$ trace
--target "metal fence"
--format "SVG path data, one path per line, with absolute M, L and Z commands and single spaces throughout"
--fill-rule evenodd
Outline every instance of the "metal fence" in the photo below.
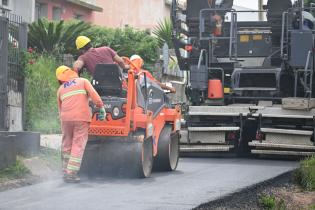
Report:
M 18 127 L 23 127 L 24 111 L 24 90 L 25 86 L 24 81 L 24 76 L 22 62 L 22 52 L 26 50 L 27 46 L 27 24 L 22 22 L 22 17 L 6 12 L 0 17 L 0 130 L 9 130 L 10 126 L 20 124 Z

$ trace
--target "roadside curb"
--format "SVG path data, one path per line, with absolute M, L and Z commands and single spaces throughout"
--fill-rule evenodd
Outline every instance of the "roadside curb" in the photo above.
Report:
M 52 134 L 48 135 L 41 135 L 40 142 L 40 146 L 55 150 L 60 150 L 61 146 L 62 139 L 62 135 L 60 134 Z

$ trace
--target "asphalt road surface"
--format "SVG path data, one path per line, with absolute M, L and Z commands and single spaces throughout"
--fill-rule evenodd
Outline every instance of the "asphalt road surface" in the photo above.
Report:
M 153 173 L 151 178 L 143 179 L 126 179 L 106 178 L 89 180 L 85 179 L 79 184 L 66 184 L 60 179 L 55 180 L 17 189 L 6 191 L 0 193 L 0 210 L 7 210 L 21 209 L 25 210 L 37 210 L 41 209 L 50 210 L 75 210 L 134 209 L 138 210 L 147 209 L 190 209 L 199 206 L 199 205 L 237 191 L 249 186 L 277 176 L 293 169 L 297 166 L 297 162 L 289 161 L 262 160 L 256 159 L 233 159 L 195 158 L 185 158 L 180 160 L 178 170 L 174 172 L 164 173 Z

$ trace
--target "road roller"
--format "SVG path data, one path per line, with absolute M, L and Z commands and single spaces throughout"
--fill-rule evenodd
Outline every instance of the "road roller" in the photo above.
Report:
M 178 164 L 179 156 L 179 143 L 180 137 L 181 115 L 180 107 L 176 105 L 170 105 L 167 93 L 161 89 L 159 85 L 146 76 L 145 72 L 136 73 L 130 69 L 127 73 L 122 73 L 121 69 L 115 64 L 98 64 L 92 80 L 92 84 L 103 100 L 106 112 L 106 121 L 99 120 L 99 110 L 91 105 L 92 119 L 89 130 L 89 138 L 84 155 L 80 173 L 90 175 L 107 175 L 128 176 L 144 178 L 151 176 L 152 170 L 165 171 L 171 171 L 175 170 Z

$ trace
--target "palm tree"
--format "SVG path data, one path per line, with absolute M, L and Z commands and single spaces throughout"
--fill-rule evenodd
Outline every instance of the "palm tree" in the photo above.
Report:
M 33 23 L 29 25 L 28 42 L 28 46 L 35 49 L 39 52 L 43 52 L 52 53 L 57 51 L 61 53 L 70 53 L 74 51 L 75 47 L 75 41 L 76 37 L 80 35 L 89 29 L 90 25 L 82 21 L 71 22 L 70 24 L 65 25 L 64 21 L 54 22 L 47 22 L 49 21 L 39 19 L 38 21 Z
M 172 35 L 172 24 L 170 19 L 169 18 L 165 18 L 164 20 L 159 22 L 157 26 L 155 27 L 154 28 L 152 33 L 155 35 L 159 45 L 161 48 L 165 43 L 170 47 L 168 48 L 173 48 Z

